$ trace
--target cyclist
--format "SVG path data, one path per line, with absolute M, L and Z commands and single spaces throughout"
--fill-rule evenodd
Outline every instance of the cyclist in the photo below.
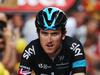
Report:
M 45 8 L 38 13 L 36 17 L 35 24 L 37 28 L 37 32 L 39 37 L 38 39 L 34 40 L 28 44 L 24 51 L 22 56 L 18 73 L 18 75 L 31 75 L 32 71 L 32 69 L 35 73 L 35 75 L 85 75 L 86 73 L 86 62 L 84 54 L 83 48 L 80 42 L 77 40 L 68 36 L 65 36 L 66 31 L 65 27 L 67 20 L 67 18 L 64 12 L 60 9 L 53 7 L 49 7 Z

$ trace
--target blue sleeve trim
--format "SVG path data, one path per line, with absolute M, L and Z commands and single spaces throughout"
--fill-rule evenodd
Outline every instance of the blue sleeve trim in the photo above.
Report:
M 82 67 L 86 67 L 87 63 L 86 64 L 86 60 L 80 60 L 73 62 L 72 67 L 73 68 Z

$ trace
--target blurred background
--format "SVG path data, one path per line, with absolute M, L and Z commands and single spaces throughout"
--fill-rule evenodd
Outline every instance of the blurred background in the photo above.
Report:
M 36 31 L 35 25 L 34 23 L 35 17 L 38 11 L 45 7 L 52 6 L 57 7 L 65 11 L 66 14 L 68 18 L 68 21 L 66 25 L 66 31 L 67 31 L 66 35 L 79 39 L 82 44 L 84 48 L 84 53 L 85 51 L 88 66 L 87 67 L 87 75 L 100 75 L 100 0 L 0 0 L 0 75 L 17 75 L 17 72 L 21 56 L 24 49 L 29 42 L 37 38 L 38 38 Z

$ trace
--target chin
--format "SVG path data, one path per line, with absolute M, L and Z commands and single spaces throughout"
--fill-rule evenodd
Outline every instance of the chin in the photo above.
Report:
M 51 47 L 47 47 L 43 48 L 45 52 L 45 53 L 49 54 L 53 54 L 55 51 L 53 47 L 49 48 Z
M 52 54 L 56 51 L 52 50 L 48 49 L 50 50 L 46 51 L 48 50 L 44 51 L 48 54 Z

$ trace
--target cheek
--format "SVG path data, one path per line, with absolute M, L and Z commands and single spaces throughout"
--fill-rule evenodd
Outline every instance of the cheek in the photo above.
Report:
M 57 36 L 59 37 L 54 37 L 54 43 L 59 44 L 61 44 L 62 38 L 61 36 Z
M 45 44 L 45 43 L 47 40 L 47 38 L 43 36 L 38 37 L 40 38 L 40 40 L 41 44 Z

